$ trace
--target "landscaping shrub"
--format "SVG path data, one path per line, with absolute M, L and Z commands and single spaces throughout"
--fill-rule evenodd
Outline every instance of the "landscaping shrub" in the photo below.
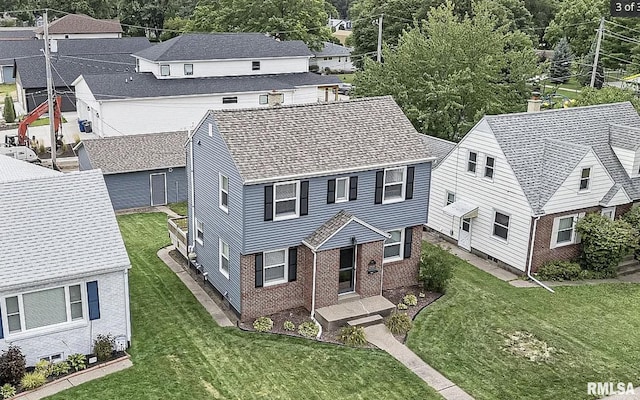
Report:
M 625 255 L 638 247 L 638 232 L 627 221 L 620 219 L 612 221 L 608 218 L 596 213 L 591 213 L 580 219 L 576 225 L 576 231 L 581 237 L 582 252 L 581 253 L 581 265 L 584 269 L 601 273 L 612 276 L 617 275 L 617 266 Z
M 399 303 L 397 306 L 398 309 L 401 310 L 407 310 L 408 308 L 407 304 L 403 303 Z
M 0 399 L 8 399 L 16 395 L 16 388 L 12 385 L 8 383 L 7 383 L 0 387 Z
M 294 323 L 290 321 L 285 321 L 283 325 L 284 330 L 289 331 L 295 331 L 295 329 L 296 327 Z
M 71 368 L 68 362 L 67 361 L 63 361 L 52 365 L 52 375 L 55 376 L 59 376 L 67 374 L 70 370 Z
M 86 356 L 82 354 L 72 354 L 67 357 L 67 358 L 66 362 L 69 364 L 70 368 L 74 371 L 78 371 L 82 370 L 86 368 Z
M 31 390 L 40 387 L 46 383 L 46 378 L 43 373 L 34 371 L 35 372 L 26 373 L 21 380 L 21 385 L 24 390 Z
M 109 360 L 112 357 L 115 345 L 115 338 L 110 334 L 105 335 L 99 334 L 96 338 L 94 342 L 93 351 L 97 358 L 100 362 Z
M 302 323 L 301 323 L 298 328 L 298 333 L 303 336 L 305 337 L 312 338 L 317 336 L 319 332 L 319 328 L 314 321 L 306 321 Z
M 11 345 L 0 356 L 0 382 L 11 384 L 15 386 L 20 382 L 26 371 L 26 360 L 19 347 Z
M 261 332 L 267 332 L 272 330 L 273 326 L 273 321 L 268 317 L 259 317 L 254 321 L 253 326 L 256 331 Z
M 445 293 L 449 282 L 452 276 L 452 269 L 448 252 L 438 247 L 430 247 L 422 252 L 420 263 L 420 279 L 423 283 L 424 288 L 427 290 L 441 293 Z
M 338 337 L 341 342 L 348 345 L 353 346 L 364 346 L 367 342 L 365 338 L 364 328 L 360 326 L 351 326 L 342 328 L 340 332 Z
M 417 304 L 417 298 L 415 295 L 411 294 L 406 294 L 403 299 L 403 303 L 407 305 L 408 306 L 416 306 Z
M 584 279 L 584 275 L 580 266 L 578 263 L 566 261 L 555 261 L 548 263 L 539 268 L 537 274 L 539 279 L 547 281 L 570 281 Z
M 390 331 L 395 335 L 403 335 L 407 333 L 412 327 L 412 322 L 409 316 L 405 313 L 394 312 L 386 319 L 385 324 Z
M 34 373 L 35 372 L 40 373 L 44 375 L 45 377 L 46 378 L 52 375 L 53 370 L 52 369 L 52 365 L 49 361 L 43 360 L 39 360 L 35 365 Z
M 640 207 L 633 207 L 631 210 L 622 216 L 622 219 L 629 223 L 636 231 L 640 232 Z M 635 253 L 637 259 L 640 254 L 640 243 L 636 248 Z
M 12 98 L 8 95 L 6 95 L 5 98 L 4 102 L 4 106 L 3 117 L 7 123 L 12 123 L 15 121 L 16 117 L 15 110 Z

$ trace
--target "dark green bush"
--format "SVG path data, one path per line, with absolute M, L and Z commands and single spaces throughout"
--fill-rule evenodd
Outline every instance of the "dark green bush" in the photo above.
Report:
M 390 331 L 395 335 L 403 335 L 407 333 L 412 327 L 412 322 L 410 317 L 405 313 L 394 312 L 386 319 L 385 324 Z
M 100 362 L 109 360 L 112 357 L 115 346 L 115 340 L 113 336 L 109 334 L 103 335 L 104 334 L 99 334 L 94 342 L 93 351 L 97 358 Z
M 0 384 L 8 383 L 15 386 L 19 383 L 26 372 L 26 360 L 19 347 L 11 345 L 0 355 Z
M 578 263 L 566 261 L 554 261 L 539 267 L 537 274 L 539 279 L 546 281 L 570 281 L 584 279 L 584 274 L 582 273 L 582 269 Z
M 424 288 L 427 290 L 441 293 L 445 293 L 448 285 L 453 273 L 450 261 L 450 257 L 448 252 L 438 247 L 430 247 L 422 252 L 420 263 L 420 279 L 423 283 Z
M 70 367 L 74 371 L 78 371 L 82 370 L 86 368 L 86 356 L 82 354 L 72 354 L 68 356 L 66 361 Z
M 14 106 L 12 98 L 8 95 L 6 95 L 4 102 L 4 108 L 3 117 L 7 123 L 12 123 L 15 121 L 16 117 Z
M 367 343 L 363 327 L 359 326 L 350 326 L 342 328 L 339 334 L 339 340 L 343 343 L 352 346 L 362 346 Z

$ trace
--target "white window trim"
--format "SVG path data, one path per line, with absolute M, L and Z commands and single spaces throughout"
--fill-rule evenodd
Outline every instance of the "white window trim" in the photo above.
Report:
M 259 97 L 258 101 L 259 105 L 268 105 L 268 94 L 260 94 Z M 264 98 L 264 102 L 262 101 Z
M 395 231 L 400 231 L 400 240 L 399 244 L 400 244 L 399 254 L 400 255 L 388 258 L 384 258 L 384 249 L 389 246 L 394 246 L 397 244 L 391 244 L 383 243 L 383 264 L 386 263 L 400 261 L 404 259 L 404 250 L 405 232 L 405 228 L 397 228 L 395 229 L 391 229 L 386 232 L 389 233 Z
M 590 192 L 593 175 L 593 166 L 585 166 L 581 168 L 580 167 L 580 172 L 578 188 L 578 193 L 586 193 Z M 589 176 L 587 184 L 587 188 L 583 189 L 580 188 L 583 179 L 582 176 L 582 171 L 585 169 L 589 169 Z
M 384 170 L 383 179 L 382 204 L 389 204 L 401 202 L 405 201 L 406 191 L 407 170 L 406 166 L 399 167 L 387 168 Z M 387 171 L 402 170 L 403 174 L 403 178 L 401 184 L 401 196 L 397 198 L 386 200 L 385 199 L 386 190 L 387 186 L 396 185 L 399 183 L 386 184 Z
M 476 176 L 478 169 L 478 161 L 479 153 L 476 151 L 467 150 L 467 154 L 465 166 L 465 171 L 469 174 Z M 470 157 L 471 152 L 472 154 L 473 152 L 476 156 L 474 163 L 475 166 L 474 171 L 470 171 L 469 168 L 469 163 L 471 162 Z
M 445 192 L 445 207 L 448 205 L 454 203 L 456 200 L 456 196 L 455 192 L 454 192 L 447 190 Z M 449 196 L 450 194 L 453 195 L 453 200 L 450 204 L 449 202 Z
M 160 76 L 171 76 L 171 69 L 170 64 L 160 64 Z M 167 67 L 168 68 L 168 72 L 167 74 L 163 74 L 162 71 L 163 71 L 163 67 Z
M 289 282 L 288 281 L 288 247 L 283 249 L 279 249 L 267 251 L 263 252 L 263 287 L 271 286 Z M 268 268 L 266 264 L 266 253 L 279 252 L 281 251 L 284 252 L 284 268 L 283 279 L 271 281 L 272 282 L 267 282 L 266 277 L 266 271 Z M 275 265 L 268 267 L 270 268 L 275 267 Z
M 227 259 L 227 263 L 229 270 L 230 268 L 230 254 L 226 258 L 223 254 L 223 244 L 226 244 L 229 249 L 229 254 L 230 252 L 230 246 L 226 242 L 221 239 L 223 238 L 219 238 L 219 269 L 220 273 L 226 277 L 228 280 L 229 278 L 229 271 L 225 271 L 222 267 L 222 259 L 223 257 Z
M 610 219 L 614 220 L 615 218 L 616 206 L 611 206 L 613 207 L 607 207 L 602 209 L 601 211 L 601 215 L 605 216 L 605 214 L 611 212 L 612 218 Z
M 576 213 L 574 214 L 570 214 L 559 216 L 554 218 L 552 232 L 551 237 L 550 248 L 552 249 L 579 243 L 579 236 L 575 230 L 576 225 L 579 219 L 583 217 L 586 213 Z M 559 229 L 559 224 L 561 219 L 565 219 L 567 218 L 573 218 L 573 223 L 571 237 L 570 241 L 558 243 L 557 241 L 557 237 Z
M 493 217 L 490 226 L 490 233 L 493 238 L 500 241 L 507 243 L 510 235 L 510 233 L 512 226 L 512 215 L 508 213 L 498 210 L 494 209 L 493 212 Z M 496 223 L 497 225 L 496 218 L 496 214 L 499 213 L 505 215 L 509 217 L 509 225 L 506 227 L 507 231 L 507 237 L 506 239 L 501 237 L 494 234 L 494 227 Z M 505 227 L 503 225 L 499 224 L 497 224 L 503 227 Z
M 227 185 L 229 186 L 230 183 L 229 178 L 221 173 L 219 173 L 219 181 L 218 183 L 219 187 L 219 191 L 218 195 L 219 199 L 219 208 L 223 211 L 228 214 L 229 212 L 228 206 L 229 200 L 229 188 L 225 191 L 223 188 L 223 178 L 227 178 Z M 227 198 L 227 204 L 226 206 L 222 204 L 222 194 L 226 192 Z
M 198 244 L 203 245 L 203 239 L 199 238 L 198 231 L 200 231 L 198 224 L 200 223 L 202 224 L 202 228 L 201 230 L 204 237 L 204 223 L 197 218 L 195 218 L 195 228 L 196 226 L 195 235 L 195 239 Z
M 276 183 L 273 186 L 273 221 L 279 221 L 298 218 L 300 217 L 300 180 L 291 181 Z M 295 213 L 296 214 L 292 214 L 283 216 L 277 216 L 276 209 L 277 204 L 276 197 L 277 187 L 280 186 L 288 185 L 291 184 L 296 184 Z M 278 202 L 291 200 L 293 198 L 289 198 L 288 200 L 283 199 L 278 201 Z
M 342 178 L 336 178 L 335 197 L 335 203 L 349 202 L 349 192 L 350 186 L 349 188 L 350 181 L 349 177 L 344 177 Z M 343 198 L 339 198 L 338 195 L 338 182 L 340 181 L 344 181 L 345 183 L 345 197 Z
M 485 161 L 483 171 L 483 179 L 485 179 L 491 182 L 495 181 L 494 180 L 495 174 L 496 158 L 490 155 L 485 155 Z M 487 168 L 489 168 L 492 170 L 492 174 L 490 178 L 486 176 Z M 488 158 L 494 159 L 493 160 L 493 165 L 492 167 L 488 167 Z M 477 165 L 476 168 L 477 170 Z
M 2 322 L 4 329 L 4 340 L 15 340 L 24 339 L 77 328 L 88 325 L 88 302 L 86 288 L 86 282 L 75 282 L 60 286 L 55 286 L 19 293 L 13 293 L 0 298 L 0 310 L 2 314 Z M 48 290 L 61 288 L 60 287 L 64 288 L 65 298 L 65 305 L 67 321 L 59 323 L 26 330 L 25 312 L 23 300 L 23 295 Z M 6 298 L 17 297 L 20 317 L 21 331 L 9 332 L 8 313 L 6 307 Z M 80 319 L 72 320 L 69 287 L 80 285 L 82 300 L 82 305 L 83 317 Z

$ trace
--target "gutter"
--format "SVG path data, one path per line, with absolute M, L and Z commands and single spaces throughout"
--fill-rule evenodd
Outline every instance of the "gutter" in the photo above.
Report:
M 192 244 L 188 244 L 188 253 L 195 251 L 195 233 L 196 235 L 195 209 L 194 170 L 194 159 L 193 136 L 193 132 L 190 132 L 188 141 L 190 154 L 189 173 L 190 187 L 189 194 L 191 205 L 190 203 L 191 215 L 191 222 L 190 235 Z
M 531 275 L 532 260 L 537 228 L 537 223 L 541 216 L 536 216 L 534 220 L 533 227 L 533 231 L 530 248 L 527 270 L 527 277 L 539 285 L 552 293 L 555 293 L 554 290 L 549 287 Z

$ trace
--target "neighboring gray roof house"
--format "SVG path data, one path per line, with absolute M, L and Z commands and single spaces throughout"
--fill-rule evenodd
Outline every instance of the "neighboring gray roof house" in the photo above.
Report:
M 0 27 L 0 41 L 4 41 L 8 40 L 12 41 L 17 40 L 32 40 L 36 38 L 36 36 L 32 27 L 6 27 L 4 28 Z
M 341 56 L 345 57 L 346 56 L 350 56 L 352 49 L 341 45 L 330 42 L 323 42 L 323 48 L 319 51 L 314 51 L 314 57 L 318 58 L 320 57 Z
M 57 34 L 61 35 L 68 34 L 103 34 L 107 33 L 116 34 L 122 34 L 123 31 L 121 26 L 119 20 L 96 19 L 92 17 L 82 14 L 68 14 L 49 23 L 49 34 Z M 40 26 L 35 32 L 39 35 L 44 34 L 44 28 Z
M 0 216 L 3 228 L 0 232 L 0 245 L 3 249 L 0 261 L 0 314 L 5 317 L 10 313 L 19 313 L 24 316 L 23 322 L 12 321 L 6 325 L 6 319 L 0 317 L 0 352 L 20 337 L 19 344 L 31 366 L 42 357 L 60 353 L 62 359 L 73 353 L 91 353 L 91 343 L 97 334 L 110 334 L 130 340 L 127 273 L 130 263 L 107 192 L 102 175 L 99 171 L 76 172 L 65 174 L 0 155 Z M 81 305 L 71 306 L 69 314 L 69 301 Z M 31 332 L 29 336 L 13 336 Z M 50 329 L 34 331 L 45 326 Z
M 451 142 L 447 140 L 424 134 L 422 138 L 424 142 L 428 149 L 428 154 L 429 154 L 437 158 L 434 162 L 434 167 L 440 161 L 451 151 L 455 148 L 456 144 L 455 142 Z

